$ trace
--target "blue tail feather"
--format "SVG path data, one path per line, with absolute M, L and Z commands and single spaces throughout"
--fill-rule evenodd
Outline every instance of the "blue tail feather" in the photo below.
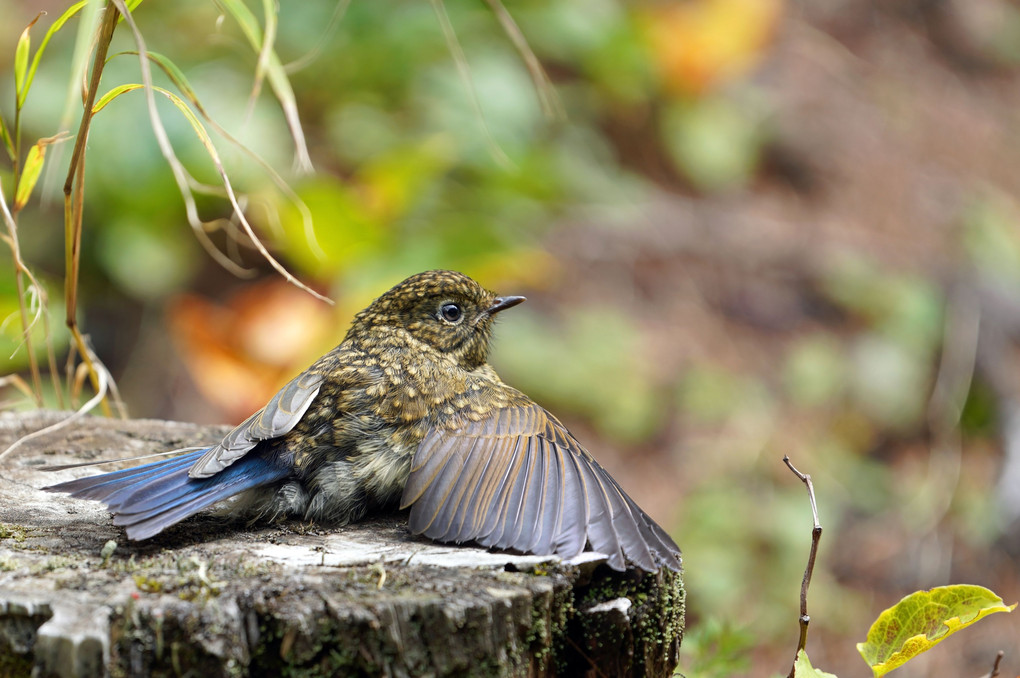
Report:
M 150 470 L 146 472 L 103 483 L 92 490 L 90 498 L 96 498 L 104 502 L 113 512 L 119 512 L 125 502 L 130 501 L 132 497 L 142 489 L 169 476 L 178 479 L 182 483 L 187 481 L 187 473 L 180 473 L 181 470 L 189 470 L 193 463 L 194 459 L 184 459 L 175 464 L 167 464 L 162 468 Z M 83 493 L 79 496 L 88 496 Z
M 75 497 L 98 500 L 106 504 L 115 517 L 113 524 L 126 527 L 127 537 L 137 540 L 148 538 L 176 523 L 242 491 L 281 480 L 289 474 L 289 466 L 273 455 L 250 454 L 215 475 L 207 478 L 194 479 L 188 476 L 189 469 L 207 450 L 199 450 L 178 457 L 96 476 L 82 478 L 43 488 L 48 491 L 69 493 Z
M 86 477 L 43 488 L 48 491 L 67 492 L 76 497 L 101 500 L 106 503 L 112 500 L 117 491 L 132 487 L 133 481 L 156 476 L 161 473 L 170 472 L 180 467 L 189 468 L 203 451 L 198 451 L 169 459 L 99 475 Z
M 244 490 L 261 484 L 261 482 L 236 482 L 217 485 L 198 495 L 182 494 L 160 507 L 158 512 L 138 513 L 118 513 L 114 519 L 114 524 L 125 527 L 129 538 L 137 540 L 148 538 L 160 532 L 167 527 L 180 521 L 220 501 L 228 498 Z

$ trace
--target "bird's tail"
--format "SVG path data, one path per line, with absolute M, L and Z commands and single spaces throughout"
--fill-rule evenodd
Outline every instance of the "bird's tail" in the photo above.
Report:
M 246 490 L 281 480 L 289 473 L 287 467 L 274 459 L 250 454 L 211 477 L 196 479 L 188 477 L 189 469 L 207 450 L 202 449 L 173 458 L 136 467 L 61 483 L 43 488 L 52 492 L 65 492 L 74 497 L 91 499 L 103 502 L 115 516 L 113 524 L 125 527 L 128 539 L 139 540 L 153 536 L 168 527 L 216 503 Z

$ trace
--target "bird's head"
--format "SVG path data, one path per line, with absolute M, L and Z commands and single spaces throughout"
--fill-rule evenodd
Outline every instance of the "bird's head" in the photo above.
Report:
M 525 300 L 522 296 L 498 296 L 482 287 L 470 277 L 456 271 L 434 270 L 414 275 L 389 290 L 356 316 L 349 335 L 369 339 L 378 349 L 407 348 L 407 340 L 424 345 L 424 350 L 434 350 L 451 357 L 463 368 L 472 369 L 487 362 L 492 325 L 496 314 Z

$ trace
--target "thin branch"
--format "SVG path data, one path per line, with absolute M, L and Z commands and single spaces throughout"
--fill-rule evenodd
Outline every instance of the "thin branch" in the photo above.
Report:
M 784 455 L 783 461 L 787 466 L 806 486 L 813 519 L 812 540 L 807 564 L 802 582 L 800 598 L 800 614 L 799 618 L 800 632 L 797 650 L 788 678 L 794 678 L 797 653 L 806 648 L 807 636 L 810 619 L 807 608 L 807 594 L 814 568 L 822 529 L 819 519 L 813 486 L 810 475 L 804 474 L 794 467 L 788 456 Z
M 459 75 L 469 95 L 473 107 L 482 127 L 487 142 L 494 157 L 503 168 L 510 168 L 515 166 L 495 138 L 487 122 L 474 84 L 466 57 L 442 0 L 431 0 L 432 7 L 439 22 Z
M 262 37 L 262 44 L 258 51 L 258 55 L 255 74 L 244 118 L 247 122 L 252 117 L 255 105 L 261 90 L 269 65 L 271 56 L 273 52 L 277 29 L 277 14 L 278 8 L 272 0 L 263 0 L 263 11 L 265 22 L 265 27 Z
M 536 90 L 542 110 L 548 118 L 555 120 L 563 120 L 566 116 L 561 102 L 558 97 L 546 72 L 528 43 L 524 35 L 508 11 L 500 0 L 485 0 L 526 65 Z
M 577 643 L 568 636 L 567 639 L 568 643 L 574 648 L 581 657 L 589 663 L 590 668 L 589 670 L 594 672 L 600 678 L 608 678 L 607 676 L 600 668 Z
M 325 45 L 333 35 L 336 28 L 345 15 L 350 4 L 351 0 L 341 0 L 337 4 L 326 28 L 323 32 L 314 46 L 300 58 L 288 63 L 283 66 L 284 72 L 291 74 L 296 72 L 305 68 L 315 61 L 321 53 Z
M 992 672 L 988 676 L 988 678 L 995 678 L 1000 675 L 999 667 L 1002 660 L 1004 656 L 1004 651 L 999 650 L 993 664 Z

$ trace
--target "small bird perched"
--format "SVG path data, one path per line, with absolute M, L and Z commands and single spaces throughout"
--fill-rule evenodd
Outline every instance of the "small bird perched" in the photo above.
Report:
M 462 273 L 438 270 L 416 274 L 392 288 L 356 316 L 343 342 L 286 385 L 268 403 L 212 447 L 154 463 L 62 483 L 44 489 L 104 502 L 131 539 L 142 540 L 220 501 L 239 495 L 231 510 L 267 520 L 294 518 L 339 525 L 359 520 L 371 511 L 410 506 L 409 529 L 444 543 L 474 541 L 482 546 L 573 558 L 587 545 L 608 557 L 610 567 L 623 570 L 628 562 L 643 570 L 681 569 L 680 548 L 620 487 L 557 419 L 519 391 L 505 384 L 487 362 L 494 316 L 524 301 L 524 296 L 496 296 Z

